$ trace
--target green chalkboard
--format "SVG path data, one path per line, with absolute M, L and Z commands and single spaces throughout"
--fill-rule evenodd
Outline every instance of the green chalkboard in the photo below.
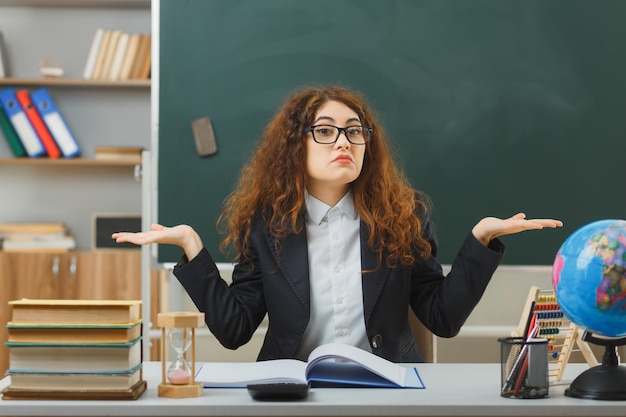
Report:
M 398 160 L 415 187 L 428 193 L 434 202 L 434 218 L 440 241 L 440 260 L 449 264 L 472 225 L 483 216 L 506 217 L 522 210 L 530 217 L 559 217 L 566 223 L 563 229 L 503 237 L 507 249 L 504 264 L 551 264 L 562 241 L 577 228 L 599 218 L 626 218 L 625 166 L 626 142 L 626 0 L 395 0 L 160 0 L 159 140 L 158 161 L 158 221 L 167 225 L 187 223 L 195 227 L 217 261 L 230 261 L 219 252 L 215 223 L 225 196 L 231 191 L 240 168 L 255 147 L 262 129 L 291 90 L 306 85 L 337 84 L 355 89 L 367 95 L 393 139 Z M 200 157 L 196 152 L 190 122 L 205 115 L 212 119 L 218 150 L 214 156 Z M 160 246 L 159 262 L 178 261 L 181 249 Z

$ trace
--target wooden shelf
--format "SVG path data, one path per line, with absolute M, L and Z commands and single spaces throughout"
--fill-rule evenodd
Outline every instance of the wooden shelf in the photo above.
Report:
M 129 88 L 133 87 L 142 88 L 149 88 L 151 84 L 151 79 L 142 80 L 117 81 L 99 80 L 69 79 L 69 78 L 10 78 L 0 78 L 0 85 L 27 86 L 51 86 L 80 87 L 94 87 L 117 88 Z
M 87 158 L 64 158 L 52 159 L 43 157 L 41 158 L 0 158 L 0 165 L 12 165 L 57 166 L 121 166 L 119 167 L 126 166 L 132 167 L 142 164 L 134 162 L 128 161 L 104 160 Z

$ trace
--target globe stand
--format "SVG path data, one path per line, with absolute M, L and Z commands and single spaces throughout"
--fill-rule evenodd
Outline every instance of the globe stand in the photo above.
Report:
M 617 350 L 618 346 L 626 345 L 626 337 L 618 338 L 603 338 L 595 337 L 590 333 L 585 331 L 582 339 L 588 342 L 598 345 L 605 346 L 605 350 L 602 360 L 602 364 L 591 368 L 580 374 L 570 385 L 565 391 L 566 396 L 586 399 L 603 400 L 615 400 L 617 401 L 626 400 L 626 368 L 619 365 L 619 356 Z

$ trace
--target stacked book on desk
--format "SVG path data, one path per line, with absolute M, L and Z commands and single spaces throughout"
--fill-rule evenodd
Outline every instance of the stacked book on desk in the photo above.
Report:
M 4 251 L 9 252 L 26 251 L 49 252 L 64 252 L 75 249 L 76 245 L 74 237 L 70 235 L 66 225 L 62 223 L 0 223 L 0 248 Z
M 12 312 L 11 321 L 7 323 L 9 356 L 9 368 L 7 372 L 12 382 L 2 393 L 5 399 L 136 399 L 147 389 L 142 372 L 142 353 L 141 332 L 142 328 L 141 301 L 87 300 L 25 300 L 9 301 Z

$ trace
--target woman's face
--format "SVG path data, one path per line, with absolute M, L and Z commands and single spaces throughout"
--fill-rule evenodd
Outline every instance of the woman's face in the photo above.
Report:
M 367 132 L 363 129 L 359 129 L 362 125 L 357 113 L 341 102 L 329 101 L 318 110 L 313 125 L 313 132 L 306 133 L 306 170 L 307 178 L 306 185 L 309 193 L 327 203 L 333 205 L 347 192 L 350 183 L 358 177 L 361 171 L 366 150 Z M 320 142 L 333 142 L 337 136 L 337 128 L 354 128 L 339 131 L 339 136 L 334 143 L 317 143 Z

